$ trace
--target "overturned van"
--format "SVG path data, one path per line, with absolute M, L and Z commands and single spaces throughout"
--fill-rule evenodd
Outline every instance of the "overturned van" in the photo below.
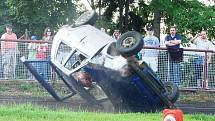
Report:
M 62 27 L 56 34 L 53 41 L 51 53 L 51 59 L 46 61 L 51 65 L 58 75 L 71 90 L 71 93 L 64 97 L 59 96 L 52 86 L 47 82 L 43 78 L 30 64 L 33 61 L 26 60 L 23 56 L 22 60 L 25 65 L 46 90 L 57 100 L 61 101 L 73 96 L 73 95 L 78 94 L 90 105 L 105 109 L 108 108 L 114 111 L 120 111 L 147 112 L 156 111 L 165 108 L 175 108 L 174 104 L 178 98 L 179 94 L 178 87 L 173 83 L 160 80 L 160 79 L 145 62 L 139 64 L 134 56 L 143 48 L 142 36 L 138 32 L 132 31 L 125 33 L 117 40 L 116 40 L 93 26 L 95 24 L 97 15 L 95 11 L 87 11 L 77 19 L 73 25 L 67 25 Z M 99 89 L 102 92 L 104 96 L 97 97 L 89 91 L 95 88 Z

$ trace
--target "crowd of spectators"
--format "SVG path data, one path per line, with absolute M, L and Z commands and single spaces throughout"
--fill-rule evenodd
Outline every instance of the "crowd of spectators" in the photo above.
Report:
M 183 59 L 183 57 L 182 36 L 178 34 L 177 35 L 177 30 L 176 26 L 171 26 L 169 30 L 169 34 L 166 35 L 164 41 L 165 47 L 167 48 L 168 56 L 168 81 L 172 81 L 173 82 L 179 86 L 181 85 L 180 72 L 180 63 Z M 190 38 L 189 38 L 192 43 L 192 48 L 203 50 L 213 50 L 214 48 L 215 42 L 214 40 L 210 41 L 208 39 L 206 30 L 203 30 L 195 36 Z M 156 49 L 144 49 L 140 51 L 137 56 L 138 60 L 144 61 L 151 67 L 154 72 L 158 72 L 158 61 L 159 51 Z M 205 54 L 204 52 L 193 52 L 195 53 L 194 58 L 194 63 L 195 61 L 194 67 L 195 73 L 194 71 L 195 77 L 195 86 L 202 86 L 203 80 L 203 68 L 205 57 L 204 58 Z M 157 48 L 155 47 L 160 47 L 160 43 L 159 39 L 155 36 L 154 35 L 154 30 L 153 26 L 147 25 L 145 28 L 146 34 L 147 35 L 143 36 L 144 46 Z M 121 33 L 120 34 L 119 30 L 114 30 L 112 37 L 116 39 L 116 40 L 120 37 Z M 211 56 L 212 55 L 208 54 L 209 55 L 207 59 L 208 63 L 211 59 L 210 58 Z M 105 30 L 104 28 L 101 29 Z
M 15 79 L 16 74 L 17 62 L 17 56 L 20 52 L 18 45 L 18 43 L 13 40 L 17 40 L 17 36 L 13 31 L 13 29 L 11 25 L 6 25 L 5 29 L 5 33 L 1 36 L 1 54 L 0 52 L 1 58 L 0 68 L 1 70 L 1 77 L 5 79 Z M 32 42 L 35 40 L 40 41 L 52 41 L 53 37 L 53 33 L 49 27 L 47 27 L 48 28 L 45 28 L 43 36 L 42 34 L 42 39 L 39 39 L 38 36 L 34 35 L 33 35 L 30 37 L 32 41 L 27 46 L 27 51 L 28 49 L 27 55 L 27 59 L 34 61 L 37 60 L 44 60 L 48 58 L 49 54 L 50 53 L 48 53 L 51 47 L 51 46 L 46 43 Z M 43 62 L 39 63 L 32 62 L 32 64 L 37 70 L 44 78 L 46 80 L 48 80 L 48 67 L 47 62 Z M 29 73 L 29 78 L 33 78 L 34 77 L 30 74 Z
M 15 71 L 17 62 L 17 53 L 19 53 L 18 46 L 17 42 L 10 42 L 10 40 L 17 40 L 17 36 L 12 30 L 12 26 L 9 25 L 5 27 L 6 32 L 0 38 L 7 41 L 1 41 L 1 59 L 0 70 L 2 70 L 1 75 L 6 79 L 15 78 Z M 181 35 L 177 34 L 177 28 L 173 25 L 169 30 L 169 34 L 165 38 L 164 42 L 166 47 L 169 54 L 168 68 L 168 80 L 173 82 L 180 86 L 180 64 L 183 54 L 183 50 L 180 46 L 182 42 L 182 38 Z M 32 35 L 31 38 L 32 42 L 28 44 L 27 48 L 28 50 L 28 60 L 44 60 L 48 58 L 48 53 L 51 48 L 50 44 L 44 43 L 38 43 L 33 42 L 34 40 L 41 41 L 52 41 L 53 37 L 53 31 L 48 27 L 44 29 L 44 33 L 41 40 L 36 35 Z M 150 66 L 154 72 L 158 72 L 158 61 L 159 51 L 156 49 L 142 49 L 139 54 L 142 60 L 146 62 Z M 214 41 L 209 41 L 207 35 L 207 31 L 203 30 L 194 37 L 190 38 L 190 41 L 194 44 L 197 49 L 201 49 L 208 50 L 213 49 L 212 45 L 215 43 Z M 144 46 L 153 47 L 160 47 L 160 42 L 158 37 L 154 36 L 154 30 L 153 26 L 148 26 L 148 24 L 145 28 L 146 34 L 142 39 L 144 42 Z M 202 84 L 202 76 L 204 61 L 204 56 L 205 56 L 203 52 L 196 52 L 194 57 L 195 63 L 195 81 Z M 45 80 L 49 80 L 48 73 L 48 66 L 47 62 L 42 62 L 38 64 L 31 64 L 36 67 L 37 71 L 43 76 Z M 121 35 L 120 30 L 114 30 L 112 34 L 108 33 L 111 31 L 109 29 L 101 28 L 100 30 L 105 33 L 112 35 L 113 38 L 117 40 Z M 209 57 L 207 61 L 210 61 L 210 55 Z

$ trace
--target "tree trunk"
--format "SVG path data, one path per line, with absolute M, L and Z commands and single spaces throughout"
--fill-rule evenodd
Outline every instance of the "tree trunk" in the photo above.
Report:
M 99 10 L 98 19 L 101 20 L 101 11 L 102 9 L 101 4 L 102 0 L 99 0 L 98 4 Z
M 161 15 L 161 11 L 157 9 L 154 11 L 154 24 L 153 22 L 154 28 L 154 35 L 159 38 L 160 41 L 160 27 Z
M 122 32 L 123 28 L 123 20 L 124 22 L 123 18 L 123 14 L 124 4 L 124 0 L 119 0 L 119 4 L 118 2 L 119 6 L 119 28 Z
M 95 5 L 94 0 L 91 0 L 91 5 L 92 9 L 95 9 Z
M 122 32 L 127 32 L 128 30 L 128 18 L 129 6 L 130 0 L 126 0 L 125 7 L 125 13 L 124 26 L 124 31 Z

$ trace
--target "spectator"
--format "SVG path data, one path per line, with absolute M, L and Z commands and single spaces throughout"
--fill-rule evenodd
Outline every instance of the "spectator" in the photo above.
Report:
M 112 36 L 113 38 L 117 40 L 117 38 L 118 40 L 121 34 L 119 30 L 114 30 L 114 32 Z
M 109 36 L 110 34 L 110 29 L 106 29 L 108 30 L 106 31 Z
M 53 33 L 49 27 L 47 27 L 46 29 L 45 27 L 43 38 L 41 38 L 45 41 L 52 41 L 53 39 Z
M 31 60 L 35 60 L 36 59 L 37 49 L 37 44 L 35 43 L 29 43 L 28 46 L 28 59 Z M 31 36 L 31 40 L 37 40 L 37 37 L 35 36 Z
M 36 61 L 34 60 L 36 60 L 37 48 L 37 44 L 35 43 L 29 43 L 28 46 L 28 60 Z M 29 73 L 28 76 L 29 74 L 29 79 L 34 79 L 33 75 L 29 72 L 27 73 Z M 35 68 L 37 68 L 36 64 L 37 63 L 33 62 L 30 64 Z M 31 36 L 31 40 L 37 40 L 37 36 Z
M 2 59 L 2 63 L 4 78 L 15 78 L 15 74 L 16 60 L 16 55 L 19 51 L 18 50 L 18 46 L 17 42 L 11 42 L 9 41 L 16 40 L 17 40 L 17 35 L 12 31 L 12 27 L 11 25 L 7 25 L 6 27 L 6 31 L 1 37 L 1 39 L 3 39 L 6 41 L 1 41 L 1 47 Z
M 48 67 L 47 62 L 45 62 L 43 61 L 47 59 L 47 57 L 46 52 L 48 51 L 48 47 L 47 43 L 40 43 L 39 45 L 38 43 L 37 50 L 36 59 L 42 61 L 38 63 L 37 66 L 37 70 L 40 74 L 41 75 L 42 75 L 45 81 L 48 81 Z
M 195 66 L 195 80 L 198 87 L 202 86 L 202 76 L 204 61 L 204 57 L 205 53 L 201 52 L 200 52 L 196 54 L 194 58 Z M 197 49 L 202 49 L 207 50 L 212 49 L 212 43 L 208 40 L 207 36 L 207 32 L 203 30 L 202 32 L 201 30 L 201 33 L 196 35 L 196 36 L 191 39 L 191 43 L 192 41 L 196 46 Z M 210 60 L 210 54 L 208 57 L 208 63 Z
M 47 27 L 46 29 L 45 27 L 44 33 L 42 39 L 42 40 L 47 41 L 52 41 L 53 39 L 53 33 L 50 28 L 51 27 Z M 50 51 L 51 47 L 49 43 L 48 49 L 47 47 L 46 55 L 49 56 L 50 55 Z
M 104 28 L 100 28 L 100 30 L 105 33 L 106 33 L 106 29 Z
M 49 41 L 49 42 L 53 41 L 54 34 L 53 33 L 53 32 L 50 27 L 46 27 L 44 31 L 43 38 L 41 38 L 45 41 Z M 47 43 L 47 49 L 45 53 L 46 53 L 46 58 L 50 58 L 51 48 L 51 44 Z M 52 73 L 51 76 L 53 78 L 55 78 L 54 71 L 50 68 L 49 67 L 47 73 Z
M 215 45 L 215 38 L 212 39 L 212 44 Z
M 167 48 L 167 49 L 172 50 L 176 50 L 180 48 L 181 38 L 182 37 L 178 34 L 176 34 L 176 30 L 177 31 L 175 26 L 171 26 L 173 27 L 170 27 L 170 34 L 165 37 L 165 44 Z M 173 82 L 179 86 L 180 84 L 180 74 L 179 61 L 177 61 L 172 58 L 170 58 L 169 61 L 169 70 L 170 74 L 169 72 L 170 76 L 169 74 L 169 80 Z
M 215 38 L 213 38 L 211 39 L 212 45 L 212 49 L 215 53 Z
M 158 68 L 158 50 L 154 49 L 144 49 L 143 55 L 142 56 L 145 62 L 151 67 L 154 72 L 157 72 Z M 147 26 L 146 29 L 146 33 L 147 35 L 145 36 L 143 40 L 144 40 L 144 46 L 153 47 L 159 47 L 159 39 L 153 35 L 153 31 L 154 33 L 152 26 Z

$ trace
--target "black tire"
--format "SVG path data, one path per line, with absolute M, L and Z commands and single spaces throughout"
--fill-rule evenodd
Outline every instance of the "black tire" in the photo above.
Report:
M 164 82 L 164 86 L 167 92 L 168 93 L 166 93 L 169 100 L 173 103 L 177 102 L 176 101 L 179 97 L 179 89 L 175 83 L 171 82 Z
M 135 55 L 142 49 L 143 49 L 143 44 L 144 44 L 142 39 L 142 35 L 139 33 L 135 31 L 130 31 L 120 36 L 121 37 L 117 40 L 116 45 L 116 47 L 120 54 L 125 57 L 129 57 Z
M 79 18 L 75 21 L 74 25 L 75 27 L 88 24 L 93 26 L 96 22 L 97 18 L 97 13 L 93 10 L 89 11 L 84 12 L 80 17 L 77 17 Z

